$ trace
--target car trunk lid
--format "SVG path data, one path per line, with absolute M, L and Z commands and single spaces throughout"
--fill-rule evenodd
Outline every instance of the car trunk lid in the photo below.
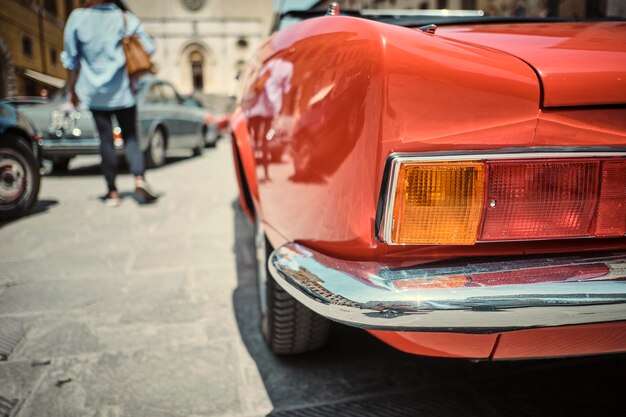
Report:
M 548 107 L 626 104 L 626 22 L 596 22 L 594 23 L 542 23 L 473 25 L 469 26 L 446 26 L 438 28 L 437 35 L 458 41 L 479 45 L 499 50 L 518 57 L 532 67 L 538 75 L 542 85 L 543 99 L 542 106 Z

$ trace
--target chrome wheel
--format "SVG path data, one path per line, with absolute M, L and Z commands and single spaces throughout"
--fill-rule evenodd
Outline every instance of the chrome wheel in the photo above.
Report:
M 157 167 L 163 165 L 165 160 L 165 138 L 163 133 L 161 129 L 156 129 L 153 133 L 150 140 L 150 145 L 148 151 L 149 161 L 151 166 Z
M 11 155 L 7 153 L 2 153 L 0 156 L 0 202 L 4 205 L 11 206 L 20 200 L 21 197 L 29 191 L 29 183 L 27 180 L 26 171 L 23 164 L 23 161 L 19 161 L 15 155 Z
M 21 138 L 8 133 L 0 145 L 0 219 L 10 219 L 26 214 L 32 209 L 37 199 L 40 183 L 39 163 L 31 147 Z

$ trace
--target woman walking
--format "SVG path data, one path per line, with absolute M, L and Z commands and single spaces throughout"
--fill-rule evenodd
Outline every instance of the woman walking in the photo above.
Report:
M 114 150 L 112 116 L 116 117 L 122 131 L 129 168 L 135 179 L 135 193 L 144 201 L 154 201 L 158 197 L 150 188 L 145 180 L 145 163 L 137 135 L 137 117 L 135 91 L 135 80 L 131 79 L 126 70 L 126 60 L 121 40 L 132 33 L 138 35 L 142 45 L 149 54 L 153 54 L 155 49 L 152 41 L 145 33 L 139 19 L 130 13 L 122 0 L 88 0 L 83 8 L 74 10 L 69 17 L 64 32 L 64 50 L 61 56 L 63 65 L 71 72 L 67 87 L 68 100 L 75 107 L 82 106 L 91 110 L 100 138 L 101 167 L 109 190 L 103 199 L 108 206 L 114 207 L 120 205 L 120 196 L 116 186 L 117 158 Z

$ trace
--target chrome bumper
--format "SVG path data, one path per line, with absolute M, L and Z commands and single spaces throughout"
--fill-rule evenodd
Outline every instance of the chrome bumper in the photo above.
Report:
M 529 257 L 510 260 L 434 263 L 410 267 L 395 267 L 375 262 L 346 261 L 326 256 L 293 242 L 274 250 L 269 260 L 269 268 L 274 278 L 288 293 L 317 313 L 340 323 L 368 329 L 474 333 L 491 333 L 523 329 L 626 320 L 626 252 L 619 252 L 552 257 Z
M 68 139 L 64 138 L 60 139 L 47 139 L 47 138 L 39 141 L 44 156 L 64 156 L 87 155 L 95 155 L 100 153 L 100 138 L 86 138 Z M 123 146 L 113 146 L 117 152 L 123 152 Z

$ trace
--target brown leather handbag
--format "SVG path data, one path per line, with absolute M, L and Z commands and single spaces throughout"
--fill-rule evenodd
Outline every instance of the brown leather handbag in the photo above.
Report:
M 154 73 L 154 65 L 149 55 L 144 48 L 137 34 L 133 34 L 127 35 L 127 18 L 125 13 L 123 13 L 125 37 L 122 40 L 122 45 L 126 58 L 126 66 L 128 74 L 132 79 L 148 73 Z

